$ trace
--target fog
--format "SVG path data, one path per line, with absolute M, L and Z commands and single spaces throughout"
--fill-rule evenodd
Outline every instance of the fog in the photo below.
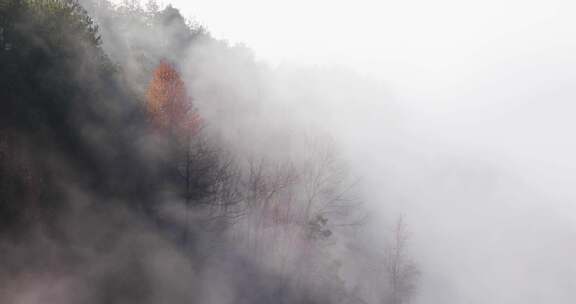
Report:
M 364 98 L 341 101 L 330 97 L 323 107 L 329 111 L 334 122 L 329 128 L 341 141 L 358 174 L 363 177 L 371 206 L 385 218 L 397 213 L 406 214 L 424 276 L 417 303 L 572 303 L 576 298 L 572 287 L 576 279 L 576 268 L 571 260 L 575 253 L 576 225 L 573 183 L 576 176 L 575 145 L 571 139 L 574 128 L 576 63 L 576 25 L 573 19 L 576 8 L 571 1 L 418 1 L 354 2 L 294 1 L 283 3 L 244 1 L 225 14 L 216 8 L 224 1 L 186 3 L 175 1 L 187 14 L 199 17 L 219 37 L 248 44 L 260 59 L 282 66 L 291 65 L 343 66 L 372 79 L 385 94 L 375 96 L 366 89 Z
M 570 262 L 576 253 L 576 193 L 571 185 L 576 175 L 576 145 L 570 139 L 574 129 L 576 52 L 576 6 L 568 1 L 411 1 L 407 2 L 339 1 L 173 1 L 174 7 L 146 9 L 129 0 L 116 7 L 106 1 L 80 0 L 97 26 L 103 45 L 87 43 L 81 35 L 55 41 L 67 46 L 83 45 L 69 65 L 78 75 L 58 74 L 81 93 L 59 96 L 52 87 L 53 100 L 76 102 L 53 120 L 64 124 L 27 124 L 51 135 L 17 139 L 19 124 L 7 122 L 0 152 L 6 153 L 0 168 L 24 180 L 22 202 L 18 196 L 5 206 L 23 210 L 22 220 L 0 241 L 0 278 L 9 283 L 0 288 L 0 298 L 10 303 L 291 303 L 456 303 L 573 303 L 576 299 L 576 265 Z M 155 112 L 150 106 L 156 73 L 163 64 L 174 71 L 203 126 L 182 144 L 178 135 L 154 129 Z M 26 32 L 27 27 L 37 29 L 44 19 L 22 20 L 13 27 L 31 41 L 44 42 L 41 30 Z M 33 188 L 50 188 L 59 207 L 45 207 Z M 202 182 L 206 177 L 210 195 L 191 198 L 190 180 Z M 9 99 L 43 103 L 43 98 L 6 90 Z M 26 104 L 14 102 L 14 120 L 29 118 Z M 44 92 L 41 84 L 22 85 L 21 91 Z M 78 33 L 47 15 L 56 28 Z M 58 140 L 68 136 L 76 140 L 70 148 Z M 45 148 L 33 141 L 40 138 L 55 145 Z M 191 174 L 190 166 L 208 167 Z M 6 160 L 22 161 L 13 169 Z M 407 231 L 397 232 L 401 219 Z M 46 43 L 46 50 L 63 48 Z

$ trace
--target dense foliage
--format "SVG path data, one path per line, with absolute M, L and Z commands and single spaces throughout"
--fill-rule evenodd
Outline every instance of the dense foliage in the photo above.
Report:
M 270 157 L 266 151 L 257 156 L 235 151 L 204 129 L 211 122 L 201 117 L 192 103 L 193 94 L 179 71 L 191 66 L 182 64 L 192 46 L 208 44 L 200 56 L 209 56 L 211 50 L 234 54 L 239 70 L 257 65 L 239 48 L 234 49 L 212 38 L 203 28 L 190 24 L 171 6 L 161 10 L 152 1 L 147 10 L 127 4 L 118 7 L 104 1 L 86 3 L 106 31 L 141 31 L 156 39 L 151 45 L 138 33 L 105 47 L 97 25 L 76 0 L 1 0 L 0 5 L 0 233 L 3 239 L 22 240 L 27 256 L 0 242 L 0 254 L 7 259 L 0 263 L 0 280 L 17 277 L 25 273 L 74 273 L 74 280 L 93 287 L 95 291 L 74 293 L 72 303 L 221 303 L 221 293 L 211 294 L 203 286 L 213 282 L 219 290 L 234 290 L 230 303 L 363 303 L 362 296 L 341 279 L 341 239 L 347 238 L 347 228 L 360 224 L 358 200 L 349 194 L 353 184 L 330 145 L 309 144 L 305 152 L 287 157 Z M 410 282 L 399 282 L 405 275 L 396 264 L 381 269 L 393 269 L 393 286 L 402 286 L 402 296 L 393 290 L 393 304 L 404 303 L 411 293 L 416 270 L 410 265 Z M 157 260 L 150 262 L 149 255 L 170 248 L 167 264 L 176 265 L 168 275 L 162 270 L 151 271 Z M 51 245 L 46 263 L 29 263 L 43 258 L 45 242 Z M 405 263 L 404 252 L 397 248 L 394 263 Z M 18 296 L 6 293 L 6 302 Z M 227 94 L 216 88 L 214 95 Z
M 75 1 L 56 1 L 8 1 L 2 12 L 3 46 L 0 52 L 0 63 L 2 70 L 0 81 L 2 106 L 0 132 L 3 144 L 3 157 L 1 165 L 7 180 L 21 184 L 23 188 L 20 195 L 17 187 L 3 186 L 2 225 L 7 226 L 23 220 L 23 214 L 29 212 L 28 207 L 41 212 L 54 208 L 61 200 L 57 184 L 72 182 L 81 187 L 93 188 L 103 195 L 116 195 L 125 194 L 136 180 L 127 179 L 128 169 L 139 157 L 133 153 L 127 133 L 109 132 L 115 128 L 126 128 L 126 123 L 137 126 L 137 109 L 124 106 L 125 100 L 138 99 L 122 83 L 116 68 L 101 49 L 97 28 L 84 9 Z M 23 193 L 37 192 L 35 199 L 21 199 Z M 103 147 L 115 146 L 114 152 Z M 98 134 L 97 139 L 91 137 L 86 134 Z M 27 207 L 19 206 L 26 200 Z

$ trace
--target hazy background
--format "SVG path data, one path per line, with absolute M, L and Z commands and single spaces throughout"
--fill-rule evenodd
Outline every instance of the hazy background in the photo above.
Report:
M 435 143 L 497 154 L 516 164 L 529 165 L 542 183 L 549 187 L 550 195 L 571 196 L 569 174 L 558 175 L 556 170 L 575 169 L 571 157 L 575 145 L 568 139 L 571 132 L 573 107 L 571 103 L 576 92 L 573 88 L 576 62 L 576 19 L 576 2 L 559 0 L 545 1 L 445 1 L 263 1 L 252 0 L 242 1 L 175 1 L 164 1 L 172 3 L 185 14 L 205 25 L 215 37 L 246 45 L 255 51 L 256 57 L 269 63 L 298 65 L 343 66 L 378 80 L 396 102 L 409 111 L 405 113 L 410 122 L 405 124 Z
M 576 299 L 576 209 L 574 184 L 576 176 L 576 145 L 573 140 L 576 88 L 576 2 L 559 0 L 411 1 L 275 1 L 169 0 L 186 15 L 205 25 L 215 37 L 250 46 L 258 59 L 279 67 L 312 65 L 352 70 L 380 86 L 386 97 L 363 104 L 351 99 L 325 105 L 330 111 L 334 131 L 346 145 L 345 149 L 358 174 L 362 176 L 374 207 L 384 218 L 405 212 L 411 229 L 417 258 L 421 265 L 423 276 L 418 303 L 573 303 Z

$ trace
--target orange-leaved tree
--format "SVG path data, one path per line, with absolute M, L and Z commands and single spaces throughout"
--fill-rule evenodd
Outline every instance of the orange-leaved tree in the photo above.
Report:
M 199 116 L 193 107 L 191 99 L 187 92 L 185 85 L 176 69 L 163 59 L 153 72 L 153 77 L 147 92 L 147 102 L 146 106 L 152 123 L 157 129 L 173 133 L 190 135 L 198 130 L 199 126 Z

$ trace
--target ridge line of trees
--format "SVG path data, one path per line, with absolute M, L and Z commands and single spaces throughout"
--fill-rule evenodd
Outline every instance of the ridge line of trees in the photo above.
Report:
M 66 252 L 89 248 L 100 251 L 116 241 L 77 237 L 66 225 L 72 217 L 88 218 L 97 214 L 107 221 L 106 215 L 126 210 L 145 225 L 150 233 L 167 240 L 203 272 L 208 260 L 240 255 L 247 261 L 244 265 L 255 278 L 268 278 L 269 273 L 280 274 L 276 285 L 268 283 L 270 297 L 280 303 L 363 303 L 361 291 L 350 289 L 341 277 L 348 262 L 341 254 L 344 244 L 355 241 L 350 235 L 366 218 L 355 189 L 356 181 L 346 169 L 330 139 L 311 135 L 312 143 L 292 155 L 281 157 L 268 157 L 267 153 L 237 154 L 207 130 L 211 124 L 195 106 L 194 92 L 188 89 L 181 73 L 184 66 L 179 61 L 193 44 L 213 40 L 202 27 L 192 26 L 173 6 L 161 10 L 149 1 L 147 11 L 135 6 L 115 6 L 106 1 L 97 1 L 90 9 L 110 17 L 99 19 L 99 26 L 77 0 L 0 0 L 0 103 L 0 241 L 5 238 L 19 239 L 41 229 Z M 385 259 L 384 275 L 389 279 L 389 294 L 382 296 L 382 304 L 407 304 L 415 292 L 418 273 L 416 265 L 407 258 L 404 222 L 400 221 L 392 234 L 395 238 Z M 137 41 L 123 41 L 132 51 L 109 56 L 104 49 L 100 28 L 120 24 L 164 31 L 169 27 L 171 36 L 159 38 L 158 49 L 137 49 Z M 90 199 L 82 200 L 69 199 L 75 191 L 83 193 Z M 105 303 L 122 303 L 123 295 Z M 103 224 L 92 228 L 97 231 L 110 229 Z M 253 303 L 270 303 L 269 299 L 253 299 Z M 226 45 L 215 43 L 217 47 L 232 52 Z M 226 250 L 210 250 L 220 243 Z

